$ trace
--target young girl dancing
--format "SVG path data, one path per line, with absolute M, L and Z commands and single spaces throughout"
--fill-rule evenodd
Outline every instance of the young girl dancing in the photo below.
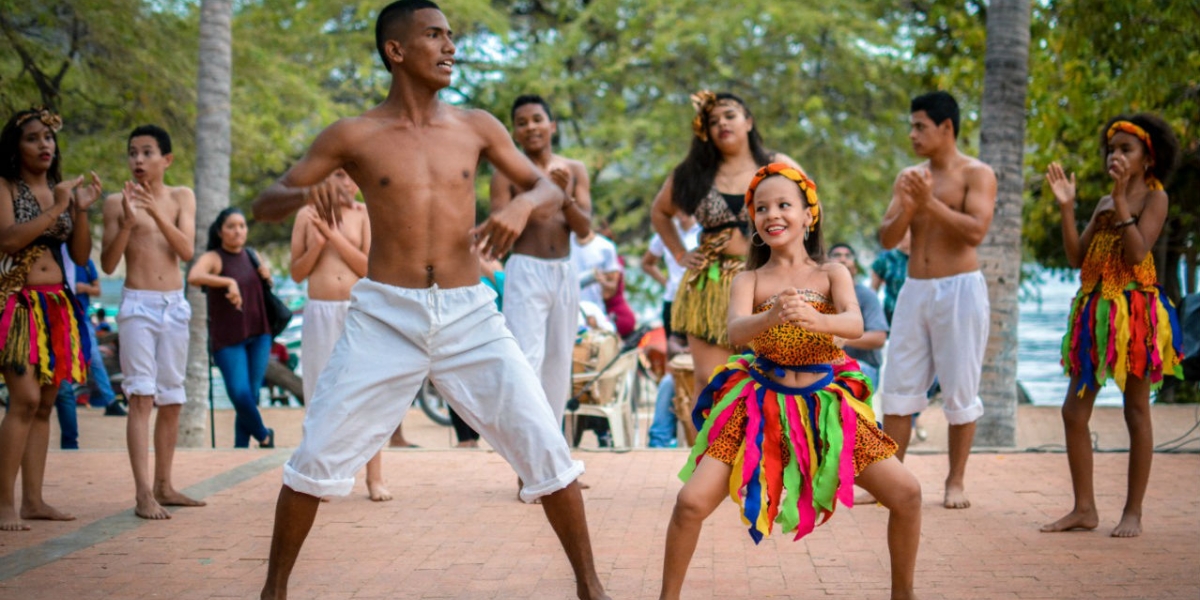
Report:
M 856 481 L 890 510 L 888 537 L 894 599 L 911 597 L 920 530 L 920 487 L 915 477 L 894 457 L 897 444 L 878 429 L 868 402 L 872 388 L 856 364 L 834 343 L 833 336 L 855 340 L 864 329 L 851 277 L 842 264 L 825 262 L 821 238 L 822 216 L 814 182 L 792 165 L 774 163 L 757 170 L 745 197 L 754 226 L 747 268 L 732 281 L 728 328 L 731 344 L 753 349 L 717 370 L 700 397 L 692 416 L 700 432 L 690 458 L 680 475 L 686 482 L 677 498 L 667 535 L 661 598 L 677 599 L 703 523 L 728 493 L 741 508 L 742 519 L 756 543 L 771 533 L 775 523 L 798 540 L 832 515 L 837 500 L 850 507 Z
M 1074 219 L 1076 187 L 1074 173 L 1068 177 L 1058 163 L 1050 164 L 1046 177 L 1061 211 L 1064 248 L 1071 267 L 1081 268 L 1081 287 L 1075 298 L 1062 348 L 1062 364 L 1071 381 L 1062 411 L 1075 503 L 1071 513 L 1041 528 L 1045 533 L 1098 527 L 1099 521 L 1094 494 L 1089 423 L 1098 389 L 1111 377 L 1123 392 L 1125 420 L 1131 436 L 1127 496 L 1123 516 L 1111 535 L 1115 537 L 1140 536 L 1142 508 L 1151 466 L 1153 443 L 1149 398 L 1151 391 L 1160 387 L 1165 373 L 1182 378 L 1181 334 L 1177 313 L 1157 281 L 1152 250 L 1167 217 L 1168 199 L 1161 182 L 1172 172 L 1179 143 L 1168 125 L 1156 116 L 1142 114 L 1111 119 L 1102 132 L 1107 172 L 1113 180 L 1112 193 L 1100 200 L 1081 238 Z

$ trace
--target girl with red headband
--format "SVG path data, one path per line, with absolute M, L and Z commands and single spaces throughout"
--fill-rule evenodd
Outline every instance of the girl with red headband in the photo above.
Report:
M 1148 484 L 1153 448 L 1149 393 L 1161 387 L 1164 374 L 1182 378 L 1181 332 L 1178 315 L 1157 279 L 1152 251 L 1168 214 L 1168 197 L 1161 184 L 1173 170 L 1179 143 L 1168 125 L 1155 115 L 1141 114 L 1115 117 L 1103 128 L 1101 143 L 1104 149 L 1107 173 L 1114 180 L 1111 194 L 1101 199 L 1081 237 L 1074 218 L 1076 188 L 1074 173 L 1068 177 L 1058 162 L 1048 166 L 1047 180 L 1061 211 L 1064 248 L 1071 267 L 1081 268 L 1081 287 L 1074 301 L 1062 347 L 1062 364 L 1071 381 L 1062 411 L 1075 503 L 1071 513 L 1041 528 L 1046 532 L 1096 528 L 1099 524 L 1093 485 L 1091 439 L 1088 424 L 1098 390 L 1111 377 L 1123 393 L 1125 417 L 1130 436 L 1128 495 L 1121 520 L 1111 534 L 1115 538 L 1141 535 L 1142 504 Z
M 744 199 L 753 223 L 746 271 L 733 278 L 727 327 L 731 344 L 751 349 L 717 370 L 701 394 L 692 416 L 699 432 L 690 457 L 680 475 L 684 481 L 668 528 L 661 598 L 678 598 L 703 522 L 728 494 L 739 504 L 742 519 L 755 543 L 770 534 L 775 523 L 798 540 L 832 516 L 837 502 L 853 505 L 853 486 L 856 482 L 890 509 L 888 540 L 892 564 L 892 598 L 911 598 L 921 519 L 920 484 L 895 455 L 897 444 L 878 428 L 869 402 L 872 390 L 868 379 L 834 341 L 834 336 L 854 340 L 862 335 L 863 325 L 850 272 L 840 263 L 824 261 L 821 232 L 823 217 L 814 182 L 792 165 L 775 163 L 757 170 Z

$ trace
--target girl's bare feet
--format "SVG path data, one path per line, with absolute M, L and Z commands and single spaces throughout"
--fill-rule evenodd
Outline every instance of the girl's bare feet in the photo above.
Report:
M 1120 521 L 1111 534 L 1112 537 L 1124 538 L 1140 536 L 1142 531 L 1140 514 L 1136 514 L 1124 513 Z
M 75 516 L 62 512 L 43 502 L 36 505 L 23 505 L 21 509 L 21 518 L 25 520 L 38 520 L 67 521 L 76 520 Z
M 1093 530 L 1099 526 L 1098 513 L 1094 510 L 1080 510 L 1076 509 L 1054 522 L 1044 525 L 1040 529 L 1041 532 L 1060 532 L 1078 530 Z

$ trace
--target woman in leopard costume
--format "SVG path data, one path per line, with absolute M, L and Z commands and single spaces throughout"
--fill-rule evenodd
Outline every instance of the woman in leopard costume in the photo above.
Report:
M 85 381 L 90 350 L 83 311 L 64 282 L 62 250 L 65 244 L 74 263 L 85 264 L 92 246 L 86 211 L 101 194 L 100 183 L 94 172 L 86 186 L 83 176 L 63 182 L 56 134 L 62 123 L 61 118 L 47 109 L 37 108 L 14 114 L 0 132 L 0 372 L 9 391 L 9 406 L 0 424 L 0 532 L 30 529 L 21 519 L 68 520 L 75 518 L 46 504 L 41 495 L 49 438 L 49 419 L 60 383 Z M 23 470 L 22 501 L 19 516 L 15 506 L 14 489 L 18 469 Z

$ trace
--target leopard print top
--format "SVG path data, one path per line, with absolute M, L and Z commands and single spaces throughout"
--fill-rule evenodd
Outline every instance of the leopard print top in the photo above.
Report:
M 836 345 L 831 334 L 812 332 L 790 323 L 773 326 L 765 332 L 754 338 L 750 345 L 755 354 L 781 365 L 792 366 L 838 363 L 845 357 L 843 350 Z M 801 298 L 811 304 L 822 314 L 836 314 L 836 308 L 824 295 L 812 290 L 800 290 Z M 776 298 L 774 296 L 755 308 L 755 314 L 770 310 Z
M 11 255 L 0 253 L 0 307 L 3 307 L 9 296 L 19 290 L 24 286 L 33 263 L 47 250 L 53 251 L 51 244 L 55 246 L 69 237 L 73 225 L 69 211 L 64 211 L 49 229 L 44 232 L 35 242 Z M 18 224 L 28 222 L 42 214 L 42 208 L 33 192 L 24 181 L 18 179 L 15 183 L 15 189 L 13 195 L 13 207 L 15 220 Z

